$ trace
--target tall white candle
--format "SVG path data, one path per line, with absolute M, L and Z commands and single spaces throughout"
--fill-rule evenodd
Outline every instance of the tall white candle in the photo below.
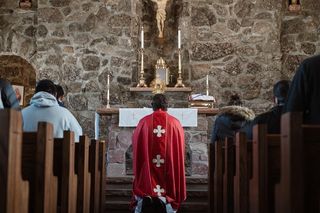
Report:
M 145 71 L 144 70 L 144 56 L 145 55 L 141 54 L 141 72 Z
M 144 30 L 142 25 L 141 30 L 141 47 L 143 50 L 144 46 Z
M 108 74 L 107 77 L 107 102 L 109 105 L 110 95 L 110 74 Z
M 209 93 L 209 78 L 207 73 L 206 78 L 206 94 L 208 97 Z
M 178 59 L 178 71 L 181 72 L 181 54 L 179 50 Z
M 181 46 L 181 31 L 179 28 L 178 33 L 178 47 L 180 50 Z

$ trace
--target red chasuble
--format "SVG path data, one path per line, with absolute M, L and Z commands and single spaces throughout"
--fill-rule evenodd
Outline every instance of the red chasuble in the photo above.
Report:
M 156 197 L 157 196 L 162 196 L 166 198 L 167 202 L 171 204 L 174 209 L 178 209 L 180 205 L 186 198 L 186 187 L 184 161 L 184 154 L 185 150 L 184 141 L 184 131 L 179 121 L 165 111 L 159 110 L 141 119 L 133 135 L 133 166 L 135 178 L 133 185 L 133 194 L 141 197 L 148 196 Z

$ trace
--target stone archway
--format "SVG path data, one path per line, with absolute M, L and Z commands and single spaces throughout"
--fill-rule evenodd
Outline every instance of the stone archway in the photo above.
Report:
M 34 94 L 36 82 L 36 72 L 32 65 L 26 60 L 23 58 L 19 56 L 13 55 L 0 55 L 0 77 L 8 80 L 12 85 L 16 85 L 23 86 L 24 91 L 23 98 L 23 106 L 26 106 L 29 102 L 33 94 Z

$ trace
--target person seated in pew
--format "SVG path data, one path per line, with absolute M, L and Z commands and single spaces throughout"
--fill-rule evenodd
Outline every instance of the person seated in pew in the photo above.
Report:
M 255 115 L 253 111 L 251 109 L 242 106 L 242 102 L 238 94 L 230 95 L 230 99 L 228 105 L 229 106 L 223 107 L 219 110 L 218 116 L 215 121 L 213 129 L 212 134 L 211 142 L 213 143 L 218 140 L 223 140 L 227 137 L 229 138 L 233 138 L 237 132 L 247 124 L 247 123 L 252 121 Z
M 38 122 L 48 122 L 53 124 L 54 138 L 63 138 L 63 131 L 68 130 L 73 131 L 75 135 L 75 141 L 78 142 L 79 140 L 79 136 L 82 135 L 82 129 L 77 120 L 68 109 L 59 106 L 56 97 L 56 87 L 54 83 L 50 80 L 45 80 L 39 81 L 36 87 L 35 93 L 30 101 L 30 105 L 22 110 L 23 124 L 23 131 L 30 132 L 37 131 Z
M 57 94 L 56 97 L 59 105 L 63 107 L 65 107 L 63 100 L 64 96 L 64 91 L 62 87 L 63 86 L 61 86 L 57 84 L 56 86 L 57 90 Z
M 289 88 L 290 82 L 291 81 L 285 80 L 281 80 L 276 83 L 273 88 L 273 100 L 275 104 L 275 106 L 268 111 L 257 116 L 255 118 L 252 122 L 246 124 L 246 126 L 239 131 L 247 133 L 246 134 L 248 139 L 252 139 L 252 129 L 254 125 L 259 124 L 267 124 L 267 130 L 269 134 L 278 134 L 280 133 L 281 121 L 281 116 L 284 110 L 284 106 L 287 100 L 287 96 Z
M 19 100 L 17 99 L 16 94 L 11 84 L 6 80 L 2 78 L 0 78 L 0 98 L 1 96 L 0 105 L 0 109 L 3 108 L 12 108 L 18 110 L 20 110 Z
M 304 123 L 309 124 L 320 124 L 320 88 L 319 84 L 320 80 L 320 54 L 312 57 L 305 59 L 300 65 L 298 69 L 293 78 L 288 94 L 288 100 L 285 107 L 285 112 L 294 112 L 296 111 L 303 112 Z

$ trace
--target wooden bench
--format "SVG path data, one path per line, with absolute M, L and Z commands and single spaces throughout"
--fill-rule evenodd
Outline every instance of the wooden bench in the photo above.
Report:
M 90 212 L 90 198 L 91 178 L 91 174 L 89 170 L 89 150 L 90 142 L 88 137 L 86 136 L 81 136 L 80 139 L 79 143 L 75 143 L 75 173 L 77 174 L 78 178 L 77 177 L 78 182 L 77 191 L 77 213 L 83 213 Z
M 59 212 L 103 212 L 104 208 L 104 190 L 106 172 L 105 171 L 105 159 L 106 143 L 97 141 L 89 142 L 88 136 L 80 136 L 80 143 L 74 143 L 74 132 L 65 131 L 63 139 L 53 139 L 53 128 L 51 124 L 42 122 L 38 123 L 38 132 L 22 133 L 22 122 L 21 113 L 13 110 L 0 110 L 0 117 L 1 121 L 0 126 L 0 164 L 1 168 L 0 183 L 0 206 L 1 212 L 9 213 L 18 212 L 50 212 L 54 213 Z
M 249 186 L 249 204 L 250 212 L 255 213 L 255 212 L 264 213 L 271 213 L 275 211 L 274 206 L 274 197 L 275 185 L 279 182 L 280 174 L 280 134 L 267 134 L 267 126 L 263 124 L 258 124 L 253 127 L 252 156 L 252 175 L 250 179 Z
M 320 158 L 320 125 L 303 125 L 302 114 L 300 113 L 293 112 L 284 114 L 281 121 L 281 168 L 280 183 L 276 189 L 276 212 L 296 213 L 305 212 L 320 212 L 320 172 L 319 168 Z
M 106 166 L 105 154 L 106 148 L 106 143 L 104 142 L 100 142 L 96 140 L 92 140 L 90 146 L 90 164 L 89 168 L 91 175 L 91 188 L 90 207 L 90 213 L 93 213 L 104 212 L 105 198 L 105 180 L 106 174 L 105 170 Z
M 260 210 L 267 205 L 273 205 L 268 207 L 274 212 L 274 191 L 275 184 L 279 182 L 280 171 L 280 135 L 271 135 L 267 134 L 267 130 L 265 125 L 256 125 L 254 128 L 254 136 L 253 141 L 247 141 L 244 133 L 237 133 L 235 140 L 231 138 L 222 141 L 218 141 L 214 144 L 209 145 L 209 197 L 210 212 L 225 212 L 229 213 L 236 212 L 244 212 L 248 211 L 253 212 L 268 212 L 268 210 Z M 266 177 L 260 175 L 266 175 Z
M 22 140 L 22 120 L 21 113 L 13 110 L 5 109 L 0 111 L 0 179 L 0 208 L 1 212 L 6 213 L 24 213 L 28 211 L 29 182 L 22 180 L 21 162 Z
M 53 138 L 53 127 L 50 123 L 40 122 L 38 125 L 38 132 L 33 132 L 23 133 L 22 158 L 22 174 L 23 178 L 29 182 L 30 186 L 30 190 L 29 203 L 29 212 L 40 213 L 53 213 L 57 212 L 57 189 L 58 183 L 57 177 L 54 176 L 53 171 L 53 149 L 54 145 Z

